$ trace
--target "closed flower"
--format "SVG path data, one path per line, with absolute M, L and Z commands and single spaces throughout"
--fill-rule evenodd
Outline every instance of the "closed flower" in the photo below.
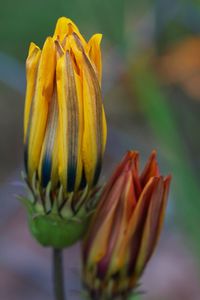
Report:
M 63 17 L 58 20 L 53 37 L 47 37 L 42 49 L 31 43 L 26 64 L 27 83 L 24 122 L 24 139 L 25 179 L 33 195 L 34 203 L 42 206 L 44 214 L 55 212 L 63 217 L 77 215 L 81 207 L 90 201 L 100 174 L 106 139 L 106 123 L 101 94 L 101 52 L 100 48 L 101 34 L 95 34 L 87 43 L 74 23 L 69 19 Z
M 138 281 L 142 273 L 154 250 L 160 234 L 165 212 L 170 181 L 170 176 L 164 177 L 160 175 L 155 152 L 152 153 L 143 172 L 139 174 L 138 166 L 139 160 L 139 156 L 137 152 L 128 152 L 117 168 L 105 187 L 100 198 L 100 202 L 91 224 L 83 245 L 83 279 L 91 298 L 97 300 L 104 299 L 127 299 L 133 289 L 137 287 Z

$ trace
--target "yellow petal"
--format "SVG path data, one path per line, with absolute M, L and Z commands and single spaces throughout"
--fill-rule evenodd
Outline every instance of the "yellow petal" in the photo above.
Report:
M 25 143 L 27 131 L 29 119 L 29 115 L 31 107 L 31 105 L 35 91 L 35 87 L 37 74 L 38 67 L 41 53 L 41 50 L 33 43 L 31 43 L 29 49 L 28 57 L 26 61 L 26 78 L 27 82 L 26 93 L 25 107 L 24 114 L 24 141 Z
M 103 105 L 102 106 L 102 124 L 103 122 L 102 128 L 103 132 L 102 130 L 102 154 L 104 154 L 106 145 L 107 137 L 107 124 L 106 120 L 105 111 Z
M 68 33 L 69 28 L 68 27 L 69 23 L 73 24 L 72 23 L 72 21 L 68 18 L 64 17 L 60 17 L 57 21 L 53 37 L 56 39 L 59 38 L 57 39 L 63 40 L 63 39 Z M 73 23 L 74 27 L 76 27 L 75 24 L 74 25 Z
M 57 84 L 58 98 L 59 108 L 60 136 L 59 155 L 60 165 L 59 172 L 61 177 L 61 181 L 65 189 L 69 191 L 76 189 L 79 185 L 81 180 L 82 170 L 81 145 L 82 141 L 83 129 L 83 121 L 81 84 L 80 79 L 73 69 L 72 59 L 68 50 L 66 54 L 59 58 L 57 66 Z
M 67 36 L 73 33 L 74 32 L 78 35 L 84 47 L 86 47 L 86 42 L 83 37 L 79 31 L 78 27 L 75 25 L 71 19 L 64 17 L 60 17 L 57 22 L 53 37 L 55 39 L 57 39 L 61 41 L 62 42 L 65 38 Z
M 58 109 L 57 96 L 56 89 L 55 89 L 51 100 L 49 106 L 48 116 L 46 129 L 40 158 L 39 175 L 40 180 L 42 183 L 42 187 L 46 187 L 48 184 L 50 180 L 53 188 L 57 183 L 58 179 L 58 123 Z
M 99 83 L 101 86 L 102 70 L 102 66 L 101 51 L 100 46 L 102 38 L 102 34 L 96 34 L 92 36 L 88 43 L 88 48 L 87 46 L 89 56 L 94 65 L 95 65 L 97 74 L 98 74 Z
M 82 85 L 82 81 L 79 75 L 75 72 L 74 71 L 75 77 L 76 89 L 77 93 L 77 97 L 79 116 L 79 122 L 78 139 L 77 164 L 76 181 L 75 188 L 76 190 L 79 186 L 81 182 L 83 173 L 83 161 L 82 152 L 83 134 L 83 125 L 84 127 L 83 118 L 83 102 Z
M 55 71 L 55 47 L 52 38 L 47 38 L 43 47 L 39 64 L 37 74 L 35 89 L 32 102 L 29 120 L 29 124 L 26 137 L 26 144 L 25 153 L 27 153 L 28 169 L 28 173 L 31 179 L 34 172 L 38 169 L 40 157 L 40 154 L 44 137 L 47 119 L 49 102 L 52 97 L 54 81 Z
M 83 53 L 83 94 L 84 116 L 84 126 L 83 147 L 83 151 L 84 169 L 86 174 L 86 178 L 89 186 L 96 184 L 100 173 L 102 161 L 103 152 L 105 147 L 106 131 L 106 124 L 105 119 L 103 120 L 102 102 L 100 86 L 95 72 L 88 58 L 84 52 Z

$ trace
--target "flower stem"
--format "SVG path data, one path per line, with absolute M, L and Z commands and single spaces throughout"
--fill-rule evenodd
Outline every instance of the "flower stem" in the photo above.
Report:
M 63 279 L 63 273 L 62 254 L 62 250 L 60 249 L 55 249 L 54 247 L 53 252 L 53 278 L 54 290 L 55 300 L 65 300 L 64 286 Z

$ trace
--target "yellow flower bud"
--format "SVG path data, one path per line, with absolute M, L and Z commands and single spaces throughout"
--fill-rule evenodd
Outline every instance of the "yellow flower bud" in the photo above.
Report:
M 102 66 L 100 45 L 102 34 L 95 34 L 87 43 L 74 23 L 68 18 L 62 17 L 58 20 L 53 36 L 46 39 L 42 49 L 31 43 L 26 64 L 26 72 L 27 82 L 24 118 L 24 155 L 27 183 L 31 190 L 36 201 L 40 200 L 45 212 L 51 211 L 56 200 L 59 214 L 66 204 L 77 212 L 78 207 L 89 198 L 89 195 L 95 187 L 99 178 L 106 141 L 106 122 L 101 93 L 101 86 Z

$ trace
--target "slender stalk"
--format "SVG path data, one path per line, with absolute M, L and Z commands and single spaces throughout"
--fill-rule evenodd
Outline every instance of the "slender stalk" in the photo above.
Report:
M 53 278 L 54 290 L 55 300 L 65 300 L 64 286 L 63 279 L 63 273 L 62 254 L 62 250 L 60 249 L 53 249 Z

